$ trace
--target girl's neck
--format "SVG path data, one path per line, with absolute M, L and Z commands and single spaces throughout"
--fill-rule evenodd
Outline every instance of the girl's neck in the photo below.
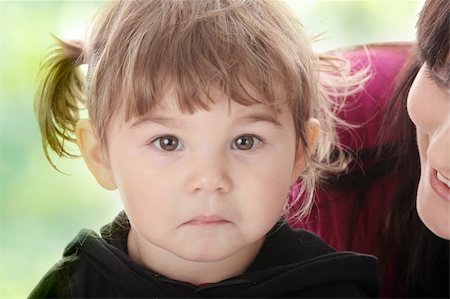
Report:
M 252 244 L 244 248 L 230 256 L 220 260 L 208 262 L 197 262 L 184 259 L 141 238 L 136 231 L 131 228 L 128 237 L 128 254 L 131 259 L 141 265 L 155 272 L 171 279 L 189 283 L 195 285 L 199 285 L 218 282 L 244 273 L 256 257 L 265 239 L 259 240 L 257 244 Z

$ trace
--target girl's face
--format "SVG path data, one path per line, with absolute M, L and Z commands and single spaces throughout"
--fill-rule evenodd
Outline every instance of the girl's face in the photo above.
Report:
M 199 110 L 192 114 L 181 113 L 177 106 L 177 100 L 169 93 L 151 113 L 142 118 L 125 122 L 116 117 L 108 134 L 108 150 L 111 172 L 120 194 L 132 227 L 128 241 L 130 254 L 153 270 L 164 273 L 171 266 L 176 267 L 200 262 L 204 264 L 255 256 L 268 232 L 282 215 L 289 188 L 301 171 L 303 160 L 301 148 L 297 146 L 293 118 L 286 106 L 277 114 L 262 105 L 245 106 L 232 102 L 228 103 L 227 99 L 219 94 L 213 97 L 215 103 L 209 111 Z
M 432 74 L 425 63 L 418 73 L 410 90 L 407 102 L 408 112 L 417 129 L 417 140 L 421 163 L 421 176 L 418 188 L 417 201 L 417 208 L 420 218 L 429 229 L 437 235 L 443 238 L 450 239 L 450 90 L 447 72 Z

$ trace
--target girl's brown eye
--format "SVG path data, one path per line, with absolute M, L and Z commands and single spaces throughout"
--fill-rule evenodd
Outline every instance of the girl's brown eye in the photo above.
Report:
M 158 138 L 152 143 L 159 149 L 165 151 L 171 151 L 178 150 L 180 149 L 180 145 L 178 140 L 176 137 L 172 136 L 163 136 Z
M 255 136 L 251 135 L 243 135 L 238 137 L 234 140 L 232 145 L 232 149 L 242 150 L 244 151 L 251 150 L 255 146 L 261 143 L 261 140 Z

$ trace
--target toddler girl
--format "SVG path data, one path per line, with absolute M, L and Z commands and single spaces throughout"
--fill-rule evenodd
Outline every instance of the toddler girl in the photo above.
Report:
M 82 230 L 67 247 L 62 258 L 45 276 L 29 297 L 350 297 L 377 296 L 375 259 L 371 256 L 337 252 L 311 233 L 291 230 L 283 220 L 290 185 L 301 175 L 307 197 L 299 214 L 306 213 L 312 202 L 312 189 L 323 171 L 337 169 L 344 163 L 338 158 L 333 160 L 329 154 L 335 140 L 331 106 L 327 93 L 341 90 L 341 85 L 323 87 L 319 83 L 319 59 L 312 51 L 301 26 L 284 7 L 274 1 L 124 1 L 112 2 L 97 18 L 86 43 L 60 41 L 45 62 L 36 101 L 36 108 L 46 155 L 48 147 L 61 156 L 74 156 L 67 148 L 67 143 L 76 142 L 87 165 L 101 186 L 110 190 L 118 189 L 125 210 L 112 223 L 102 228 L 101 236 L 90 230 Z M 89 119 L 79 119 L 79 109 L 87 107 Z M 86 79 L 78 68 L 82 64 L 88 64 Z

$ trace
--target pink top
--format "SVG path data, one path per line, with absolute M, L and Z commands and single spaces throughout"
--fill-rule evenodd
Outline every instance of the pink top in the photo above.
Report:
M 384 161 L 374 161 L 362 156 L 359 162 L 349 171 L 354 176 L 369 176 L 374 175 L 374 179 L 367 179 L 367 186 L 355 186 L 350 179 L 347 183 L 341 181 L 333 182 L 324 189 L 316 190 L 316 203 L 309 217 L 303 221 L 289 223 L 294 227 L 304 228 L 315 233 L 338 250 L 349 250 L 364 253 L 375 254 L 381 242 L 381 233 L 392 197 L 387 194 L 393 194 L 397 189 L 402 177 L 397 173 L 376 177 L 377 168 L 382 166 Z M 361 127 L 348 130 L 341 130 L 339 134 L 340 142 L 350 149 L 364 152 L 372 150 L 376 147 L 378 133 L 385 113 L 386 105 L 392 94 L 396 77 L 406 62 L 413 43 L 388 43 L 368 45 L 366 49 L 362 47 L 348 48 L 340 51 L 345 57 L 351 61 L 354 69 L 360 69 L 370 64 L 372 76 L 363 91 L 349 98 L 345 109 L 339 116 L 351 124 L 357 124 Z M 394 278 L 388 274 L 388 281 L 385 285 L 381 295 L 389 297 L 394 296 L 395 290 L 390 291 L 396 283 Z M 292 196 L 296 196 L 299 187 L 298 183 L 292 187 Z

